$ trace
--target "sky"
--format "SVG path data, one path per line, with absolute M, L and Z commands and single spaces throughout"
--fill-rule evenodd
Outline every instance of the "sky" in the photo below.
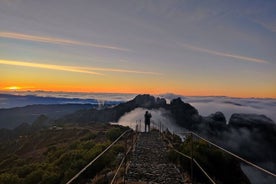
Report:
M 190 96 L 221 96 L 244 97 L 276 98 L 276 0 L 270 0 L 176 0 L 92 0 L 0 0 L 0 90 L 4 91 L 19 90 L 35 90 L 75 92 L 148 93 L 154 94 L 173 93 Z

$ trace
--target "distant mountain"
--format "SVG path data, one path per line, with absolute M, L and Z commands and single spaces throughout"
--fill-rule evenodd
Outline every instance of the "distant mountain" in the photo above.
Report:
M 28 105 L 41 104 L 84 104 L 101 105 L 104 103 L 105 105 L 118 104 L 122 102 L 120 101 L 111 101 L 113 100 L 105 101 L 101 101 L 103 100 L 98 101 L 97 99 L 91 99 L 87 98 L 85 99 L 79 98 L 75 98 L 67 97 L 69 98 L 61 97 L 48 97 L 32 95 L 18 95 L 4 94 L 0 94 L 0 109 L 3 108 L 23 107 Z
M 29 123 L 29 124 L 33 123 L 35 119 L 41 115 L 44 115 L 53 120 L 74 112 L 83 109 L 90 109 L 98 106 L 87 104 L 56 104 L 54 105 L 29 105 L 24 107 L 20 107 L 7 109 L 0 109 L 0 128 L 5 128 L 12 129 L 16 127 L 22 123 Z

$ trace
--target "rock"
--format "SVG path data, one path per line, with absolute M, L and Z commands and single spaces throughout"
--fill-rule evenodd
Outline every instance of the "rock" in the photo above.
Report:
M 155 102 L 156 102 L 154 97 L 147 94 L 143 94 L 145 95 L 139 95 L 137 96 L 131 101 L 130 102 L 131 105 L 137 106 L 145 108 L 152 108 L 156 105 Z
M 209 117 L 215 122 L 220 122 L 224 124 L 226 124 L 226 119 L 223 113 L 221 112 L 217 112 L 215 113 L 210 115 Z
M 178 99 L 173 99 L 167 109 L 170 110 L 177 123 L 182 126 L 189 129 L 192 129 L 193 124 L 195 124 L 199 122 L 200 118 L 198 111 L 194 107 L 187 103 L 185 103 L 180 99 L 182 98 L 176 98 Z
M 82 123 L 101 122 L 114 122 L 118 121 L 120 117 L 129 112 L 139 107 L 143 108 L 152 109 L 164 108 L 166 109 L 168 105 L 167 104 L 165 99 L 161 98 L 156 98 L 152 96 L 146 94 L 142 95 L 137 95 L 134 99 L 129 101 L 110 108 L 98 110 L 99 109 L 94 109 L 79 111 L 75 113 L 68 115 L 56 121 L 59 122 L 67 122 Z
M 275 158 L 276 149 L 275 145 L 276 139 L 276 124 L 269 118 L 264 115 L 254 114 L 233 114 L 230 118 L 229 123 L 229 127 L 231 130 L 232 134 L 229 134 L 231 139 L 237 140 L 237 145 L 240 145 L 233 151 L 239 151 L 242 156 L 250 160 L 254 160 L 256 162 L 263 163 L 267 162 L 276 163 L 276 156 Z M 272 170 L 276 168 L 275 163 L 270 166 L 262 166 L 268 169 Z
M 157 97 L 156 102 L 157 105 L 159 106 L 163 106 L 163 107 L 167 105 L 166 102 L 167 101 L 163 98 L 161 98 Z
M 217 112 L 215 113 L 210 115 L 206 117 L 203 117 L 202 119 L 202 123 L 209 127 L 211 131 L 222 131 L 227 129 L 226 119 L 223 113 L 221 112 Z
M 264 115 L 254 114 L 236 114 L 238 113 L 231 115 L 229 122 L 229 126 L 230 126 L 233 128 L 242 128 L 255 129 L 253 128 L 262 129 L 268 129 L 274 127 L 275 127 L 275 125 L 273 121 L 269 118 Z

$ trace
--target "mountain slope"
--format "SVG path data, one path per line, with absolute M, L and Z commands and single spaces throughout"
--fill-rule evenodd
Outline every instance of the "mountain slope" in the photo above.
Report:
M 87 104 L 56 104 L 54 105 L 29 105 L 24 107 L 20 107 L 8 109 L 0 109 L 0 128 L 5 128 L 12 129 L 18 126 L 19 124 L 24 123 L 31 123 L 38 117 L 43 114 L 50 118 L 51 119 L 56 119 L 79 110 L 84 109 L 90 109 L 94 107 L 95 107 L 95 105 Z

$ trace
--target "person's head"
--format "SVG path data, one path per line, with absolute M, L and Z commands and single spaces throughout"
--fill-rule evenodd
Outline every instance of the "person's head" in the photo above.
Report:
M 148 111 L 146 111 L 146 114 L 148 114 Z

